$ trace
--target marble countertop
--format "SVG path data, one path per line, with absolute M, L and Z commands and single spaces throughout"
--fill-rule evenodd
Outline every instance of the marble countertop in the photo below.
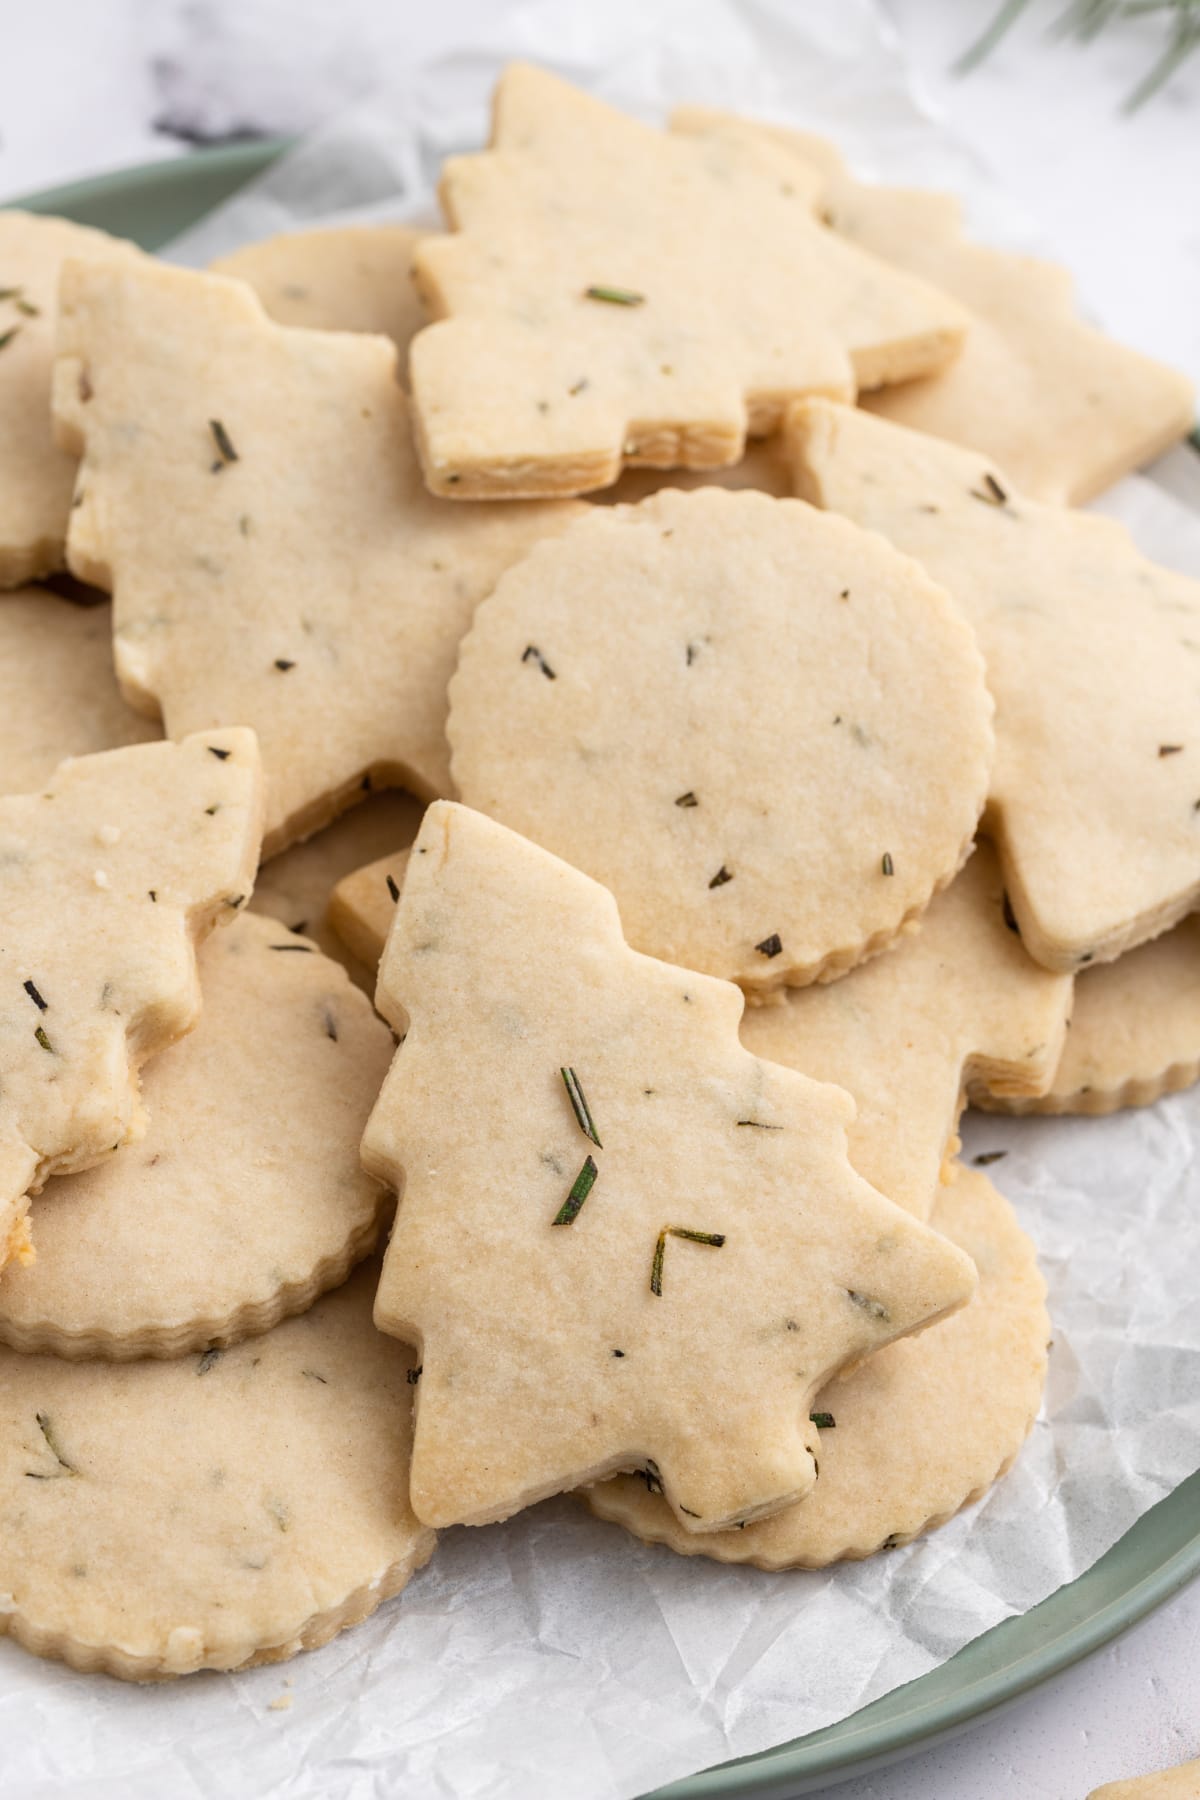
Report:
M 1153 18 L 1106 33 L 1083 48 L 1049 36 L 1058 0 L 1034 0 L 1018 29 L 969 80 L 951 74 L 951 61 L 992 16 L 991 0 L 886 0 L 888 10 L 928 97 L 1041 226 L 1110 328 L 1124 339 L 1184 367 L 1200 383 L 1200 53 L 1145 110 L 1124 115 L 1120 104 L 1153 56 L 1164 27 Z M 241 134 L 302 130 L 370 86 L 383 59 L 415 57 L 432 48 L 445 21 L 439 8 L 352 0 L 146 0 L 41 0 L 34 8 L 0 0 L 0 195 L 11 195 L 136 161 L 188 153 L 194 144 Z M 836 1790 L 847 1800 L 1081 1800 L 1098 1783 L 1144 1772 L 1200 1754 L 1200 1588 L 1199 1583 L 1125 1637 L 1017 1706 L 937 1750 Z M 483 17 L 488 0 L 456 0 L 449 13 Z

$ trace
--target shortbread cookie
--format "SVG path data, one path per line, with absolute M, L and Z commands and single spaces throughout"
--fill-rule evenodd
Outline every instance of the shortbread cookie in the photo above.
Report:
M 497 85 L 492 150 L 446 162 L 439 191 L 454 237 L 428 237 L 415 252 L 416 284 L 436 323 L 413 339 L 410 368 L 422 462 L 432 491 L 459 498 L 571 495 L 611 484 L 625 465 L 716 467 L 739 460 L 745 437 L 773 432 L 789 399 L 814 392 L 852 400 L 856 391 L 929 373 L 948 362 L 961 345 L 966 315 L 947 297 L 856 249 L 818 222 L 811 201 L 811 185 L 792 155 L 768 144 L 698 142 L 641 124 L 540 69 L 514 64 Z
M 700 1534 L 682 1529 L 655 1482 L 631 1474 L 589 1489 L 581 1496 L 596 1514 L 621 1524 L 645 1541 L 665 1544 L 679 1552 L 768 1568 L 817 1567 L 903 1544 L 946 1521 L 984 1493 L 1011 1465 L 1034 1422 L 1044 1386 L 1049 1325 L 1035 1251 L 1006 1201 L 981 1173 L 965 1168 L 939 1198 L 934 1224 L 977 1263 L 981 1283 L 973 1300 L 956 1315 L 915 1337 L 893 1344 L 821 1390 L 812 1414 L 820 1435 L 820 1476 L 811 1494 L 796 1506 L 742 1530 Z
M 423 234 L 401 225 L 363 225 L 319 228 L 280 235 L 242 247 L 212 263 L 212 272 L 245 280 L 256 290 L 269 316 L 283 326 L 373 333 L 391 338 L 400 352 L 400 374 L 406 376 L 408 344 L 427 320 L 412 279 L 413 256 Z
M 453 776 L 462 799 L 541 843 L 613 890 L 631 946 L 762 992 L 840 972 L 884 946 L 964 861 L 988 787 L 992 711 L 976 644 L 945 594 L 888 545 L 793 501 L 708 488 L 689 495 L 667 490 L 634 508 L 596 509 L 510 572 L 477 613 L 450 690 Z
M 373 1330 L 370 1310 L 376 1270 L 373 1264 L 302 1316 L 225 1353 L 119 1365 L 0 1353 L 0 1626 L 33 1653 L 138 1682 L 277 1661 L 322 1644 L 399 1592 L 435 1549 L 435 1535 L 417 1522 L 406 1501 L 411 1438 L 412 1353 Z
M 793 493 L 790 465 L 780 435 L 768 439 L 747 441 L 742 459 L 726 468 L 711 470 L 666 470 L 630 466 L 613 486 L 591 496 L 593 503 L 616 504 L 635 504 L 666 487 L 688 489 L 713 485 L 733 489 L 752 488 L 780 498 L 791 497 Z
M 829 141 L 782 127 L 765 126 L 709 109 L 686 107 L 671 115 L 673 128 L 691 133 L 748 133 L 792 152 L 823 179 L 822 212 L 834 230 L 865 251 L 946 291 L 970 310 L 971 322 L 962 353 L 937 375 L 864 396 L 867 408 L 914 429 L 972 448 L 1000 466 L 1027 497 L 1053 503 L 1078 505 L 1186 436 L 1194 422 L 1195 392 L 1185 375 L 1111 339 L 1078 317 L 1071 278 L 1063 268 L 1030 257 L 985 247 L 963 237 L 961 202 L 949 194 L 856 182 Z
M 970 1259 L 869 1187 L 846 1160 L 847 1094 L 751 1057 L 736 1041 L 742 998 L 733 986 L 647 959 L 625 946 L 613 897 L 584 875 L 479 814 L 445 802 L 430 807 L 413 851 L 376 993 L 380 1011 L 406 1037 L 363 1137 L 364 1165 L 403 1192 L 375 1309 L 380 1326 L 422 1348 L 412 1483 L 413 1510 L 427 1523 L 488 1523 L 554 1493 L 620 1470 L 651 1465 L 684 1529 L 703 1533 L 774 1511 L 807 1493 L 815 1477 L 810 1400 L 834 1371 L 961 1305 L 975 1287 Z
M 940 1165 L 954 1138 L 967 1084 L 1002 1094 L 1030 1095 L 1045 1091 L 1059 1062 L 1071 1007 L 1073 977 L 1044 970 L 1031 960 L 1004 919 L 1004 893 L 992 847 L 982 843 L 950 888 L 936 898 L 914 932 L 904 935 L 888 952 L 841 981 L 790 994 L 782 1005 L 752 1008 L 742 1021 L 741 1041 L 755 1054 L 848 1089 L 858 1108 L 848 1132 L 849 1157 L 859 1173 L 919 1218 L 928 1219 L 938 1195 Z
M 406 874 L 410 851 L 406 848 L 353 871 L 336 884 L 330 897 L 328 908 L 329 925 L 346 950 L 362 967 L 373 972 L 377 970 Z
M 262 1333 L 345 1279 L 352 1265 L 373 1249 L 389 1197 L 360 1167 L 358 1141 L 391 1059 L 393 1036 L 338 966 L 272 920 L 244 914 L 202 946 L 198 962 L 204 1005 L 197 1028 L 148 1067 L 142 1091 L 150 1119 L 142 1142 L 100 1166 L 53 1183 L 36 1204 L 37 1260 L 29 1267 L 10 1266 L 0 1276 L 0 1340 L 21 1351 L 119 1359 L 180 1355 Z
M 277 327 L 244 283 L 145 262 L 119 272 L 73 265 L 64 272 L 56 408 L 64 441 L 84 452 L 80 503 L 72 515 L 68 556 L 77 575 L 113 591 L 116 670 L 127 699 L 148 712 L 160 711 L 172 737 L 225 720 L 257 729 L 267 777 L 267 856 L 314 832 L 358 797 L 364 781 L 406 787 L 425 796 L 449 791 L 445 690 L 475 605 L 508 564 L 573 515 L 561 506 L 457 509 L 432 502 L 417 470 L 393 344 L 375 337 Z
M 250 894 L 261 828 L 261 777 L 255 739 L 247 730 L 200 734 L 181 743 L 143 744 L 64 762 L 39 793 L 0 799 L 0 1267 L 9 1255 L 28 1255 L 27 1198 L 52 1175 L 85 1170 L 145 1131 L 136 1073 L 143 1062 L 194 1026 L 201 1004 L 194 949 L 216 923 L 231 919 Z
M 988 1110 L 1021 1113 L 1106 1114 L 1121 1108 L 1151 1104 L 1163 1095 L 1189 1087 L 1200 1079 L 1200 915 L 1192 915 L 1172 930 L 1103 967 L 1085 970 L 1075 980 L 1075 1004 L 1066 1043 L 1049 1090 L 1037 1099 L 972 1092 L 972 1103 Z
M 791 430 L 797 486 L 810 499 L 883 534 L 945 584 L 979 639 L 996 705 L 996 761 L 987 814 L 1014 914 L 1027 948 L 1045 966 L 1069 970 L 1112 960 L 1200 907 L 1200 741 L 1196 726 L 1196 667 L 1200 646 L 1200 583 L 1153 564 L 1139 554 L 1125 528 L 1110 519 L 1029 503 L 977 455 L 854 410 L 814 402 L 795 408 Z
M 0 588 L 16 586 L 64 567 L 65 540 L 76 474 L 75 458 L 54 443 L 50 409 L 51 375 L 55 346 L 58 276 L 66 258 L 110 258 L 136 254 L 128 243 L 62 219 L 0 210 Z
M 401 857 L 416 834 L 424 807 L 410 795 L 395 790 L 368 797 L 310 839 L 276 856 L 260 868 L 250 908 L 282 922 L 288 929 L 313 939 L 325 954 L 342 962 L 358 985 L 373 994 L 379 953 L 368 962 L 360 961 L 351 944 L 338 933 L 331 913 L 335 886 L 360 871 L 365 860 L 387 851 Z
M 1200 1759 L 1179 1766 L 1140 1777 L 1112 1782 L 1092 1791 L 1087 1800 L 1196 1800 L 1200 1793 Z
M 113 670 L 110 606 L 79 606 L 43 588 L 30 588 L 0 597 L 0 794 L 30 793 L 40 787 L 63 759 L 150 740 L 161 736 L 161 729 L 132 710 L 122 699 Z

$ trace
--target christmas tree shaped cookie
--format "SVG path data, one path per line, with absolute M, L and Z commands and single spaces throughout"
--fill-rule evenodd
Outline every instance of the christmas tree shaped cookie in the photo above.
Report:
M 620 1523 L 645 1541 L 666 1544 L 678 1552 L 767 1568 L 816 1567 L 897 1546 L 942 1523 L 977 1498 L 1009 1468 L 1034 1423 L 1044 1386 L 1050 1325 L 1035 1250 L 1006 1201 L 979 1171 L 964 1169 L 940 1197 L 933 1217 L 936 1227 L 977 1261 L 980 1288 L 967 1307 L 930 1330 L 893 1344 L 824 1388 L 813 1413 L 820 1436 L 820 1477 L 812 1493 L 798 1505 L 740 1531 L 700 1534 L 683 1530 L 652 1484 L 627 1475 L 587 1490 L 583 1498 L 598 1516 Z
M 742 999 L 735 987 L 645 958 L 626 947 L 613 898 L 595 882 L 499 825 L 457 805 L 432 805 L 418 836 L 381 972 L 377 1003 L 405 1038 L 363 1138 L 366 1167 L 404 1190 L 375 1309 L 381 1327 L 421 1347 L 411 1499 L 425 1523 L 488 1523 L 550 1494 L 629 1468 L 651 1469 L 685 1531 L 705 1532 L 772 1512 L 807 1493 L 815 1477 L 810 1400 L 836 1370 L 956 1308 L 974 1291 L 974 1269 L 965 1255 L 877 1193 L 849 1168 L 844 1140 L 853 1105 L 843 1091 L 757 1060 L 736 1042 Z
M 790 154 L 768 144 L 698 142 L 641 124 L 542 70 L 517 64 L 506 71 L 496 92 L 492 149 L 445 165 L 439 192 L 454 236 L 426 238 L 415 254 L 418 287 L 436 323 L 413 339 L 410 367 L 422 460 L 432 491 L 458 497 L 573 495 L 613 483 L 624 465 L 715 467 L 738 461 L 746 436 L 774 431 L 788 400 L 813 392 L 852 399 L 856 391 L 927 374 L 947 363 L 960 347 L 966 319 L 955 302 L 829 233 L 813 213 L 810 184 Z
M 977 635 L 996 708 L 996 757 L 987 813 L 1015 919 L 1029 952 L 1048 967 L 1073 970 L 1113 959 L 1200 907 L 1200 743 L 1195 706 L 1200 669 L 1200 583 L 1151 563 L 1139 553 L 1125 529 L 1112 520 L 1029 502 L 979 455 L 853 410 L 811 401 L 794 409 L 791 428 L 795 481 L 808 498 L 886 536 L 942 582 Z
M 750 1009 L 742 1021 L 741 1040 L 753 1053 L 846 1088 L 857 1102 L 857 1116 L 848 1131 L 849 1156 L 857 1171 L 919 1217 L 928 1219 L 938 1193 L 939 1171 L 970 1087 L 972 1091 L 1029 1097 L 1045 1091 L 1059 1062 L 1071 1007 L 1073 977 L 1049 972 L 1033 962 L 1005 921 L 1004 894 L 994 852 L 982 843 L 950 888 L 936 898 L 914 932 L 844 980 L 791 993 L 783 1004 Z
M 136 1073 L 147 1058 L 193 1027 L 201 1004 L 194 949 L 216 923 L 232 919 L 249 896 L 258 855 L 261 826 L 261 775 L 254 735 L 240 729 L 196 735 L 182 742 L 139 745 L 64 762 L 41 792 L 0 800 L 0 1260 L 27 1251 L 26 1200 L 50 1175 L 86 1169 L 145 1131 Z
M 120 259 L 134 253 L 129 245 L 102 232 L 61 219 L 13 211 L 0 211 L 0 588 L 12 587 L 61 569 L 76 472 L 75 458 L 54 441 L 50 405 L 60 270 L 67 259 Z
M 1077 505 L 1157 455 L 1192 428 L 1195 394 L 1185 375 L 1108 337 L 1078 316 L 1070 275 L 1054 264 L 975 243 L 963 235 L 961 202 L 947 193 L 894 188 L 856 181 L 831 143 L 811 134 L 758 124 L 710 109 L 685 107 L 672 114 L 672 128 L 694 134 L 735 133 L 791 151 L 809 174 L 820 173 L 820 208 L 832 229 L 859 248 L 944 290 L 969 310 L 972 320 L 961 355 L 934 376 L 864 395 L 864 406 L 903 425 L 972 448 L 1001 466 L 1027 498 Z
M 327 824 L 371 783 L 403 785 L 425 796 L 450 791 L 444 728 L 447 683 L 475 605 L 507 566 L 573 515 L 563 507 L 455 508 L 433 502 L 419 476 L 392 342 L 365 335 L 288 329 L 271 322 L 245 283 L 141 260 L 120 270 L 73 264 L 64 272 L 55 404 L 62 441 L 84 454 L 68 549 L 73 572 L 113 593 L 116 668 L 123 690 L 140 709 L 161 715 L 172 737 L 222 723 L 250 724 L 258 733 L 267 781 L 266 854 Z

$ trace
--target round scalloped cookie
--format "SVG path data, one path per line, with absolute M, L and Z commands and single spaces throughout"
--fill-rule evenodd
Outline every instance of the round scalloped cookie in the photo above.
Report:
M 586 1490 L 581 1496 L 594 1513 L 679 1552 L 765 1568 L 818 1567 L 908 1542 L 980 1497 L 1011 1466 L 1033 1423 L 1044 1386 L 1049 1330 L 1044 1285 L 1033 1248 L 1007 1202 L 982 1173 L 960 1166 L 955 1182 L 943 1191 L 931 1223 L 972 1256 L 979 1270 L 980 1288 L 964 1308 L 917 1335 L 889 1345 L 823 1389 L 812 1417 L 820 1432 L 820 1475 L 808 1498 L 786 1511 L 740 1530 L 702 1535 L 682 1530 L 662 1498 L 639 1476 L 622 1476 Z
M 143 1075 L 149 1125 L 143 1140 L 90 1170 L 52 1182 L 35 1203 L 36 1260 L 27 1265 L 9 1264 L 0 1275 L 0 1340 L 18 1350 L 76 1358 L 174 1357 L 264 1332 L 338 1283 L 374 1247 L 390 1199 L 359 1165 L 359 1139 L 391 1059 L 392 1035 L 339 967 L 273 920 L 244 913 L 204 945 L 198 958 L 204 1004 L 196 1029 L 157 1058 Z
M 739 982 L 751 995 L 836 975 L 888 944 L 963 864 L 986 795 L 992 750 L 991 705 L 975 640 L 943 590 L 876 536 L 794 500 L 708 488 L 690 493 L 663 491 L 635 507 L 596 508 L 509 570 L 477 612 L 450 688 L 452 772 L 462 798 L 598 879 L 616 894 L 628 942 L 649 955 Z
M 433 1553 L 435 1535 L 417 1522 L 408 1505 L 412 1352 L 375 1331 L 371 1311 L 377 1270 L 372 1265 L 305 1314 L 234 1350 L 171 1362 L 77 1363 L 0 1351 L 0 1631 L 36 1654 L 136 1681 L 273 1662 L 321 1645 L 399 1591 Z

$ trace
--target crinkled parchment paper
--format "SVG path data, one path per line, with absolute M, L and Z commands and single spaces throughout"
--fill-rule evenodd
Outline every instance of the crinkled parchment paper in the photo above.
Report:
M 969 1119 L 964 1155 L 1006 1149 L 992 1170 L 1038 1244 L 1050 1288 L 1055 1337 L 1045 1412 L 1013 1473 L 971 1512 L 909 1548 L 822 1573 L 764 1574 L 646 1548 L 562 1498 L 495 1529 L 452 1531 L 403 1597 L 323 1651 L 281 1668 L 139 1690 L 40 1663 L 0 1641 L 0 1791 L 16 1800 L 227 1800 L 285 1794 L 289 1800 L 420 1800 L 429 1796 L 618 1800 L 729 1757 L 743 1755 L 826 1725 L 941 1663 L 970 1639 L 1084 1572 L 1143 1513 L 1200 1466 L 1200 1169 L 1200 1094 L 1185 1094 L 1145 1111 L 1096 1121 Z M 196 263 L 243 240 L 334 213 L 415 218 L 429 215 L 439 157 L 482 140 L 488 88 L 507 56 L 537 57 L 650 118 L 684 98 L 743 107 L 831 132 L 864 173 L 958 188 L 978 230 L 1041 250 L 970 155 L 933 124 L 913 95 L 893 42 L 865 0 L 663 0 L 551 0 L 494 7 L 489 34 L 423 68 L 389 71 L 386 95 L 324 131 L 181 245 L 179 255 Z M 1108 499 L 1150 552 L 1200 575 L 1200 522 L 1158 485 L 1134 479 Z

